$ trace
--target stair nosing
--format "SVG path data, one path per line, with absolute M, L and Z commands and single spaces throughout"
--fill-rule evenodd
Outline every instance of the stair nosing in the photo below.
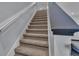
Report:
M 28 36 L 35 37 L 41 38 L 39 37 L 44 38 L 48 38 L 48 35 L 46 34 L 42 34 L 30 33 L 24 33 L 23 36 L 26 37 Z

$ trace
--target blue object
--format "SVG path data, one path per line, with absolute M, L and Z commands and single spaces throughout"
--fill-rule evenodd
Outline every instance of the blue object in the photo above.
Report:
M 79 47 L 78 49 L 75 45 L 74 47 L 74 44 L 71 44 L 71 55 L 78 56 L 79 56 Z
M 79 31 L 79 27 L 74 20 L 61 9 L 60 6 L 59 6 L 54 2 L 49 2 L 49 14 L 50 16 L 49 17 L 51 22 L 49 23 L 51 23 L 51 27 L 53 32 L 53 34 L 60 35 L 69 35 L 67 36 L 72 35 L 73 35 L 75 31 L 76 32 Z

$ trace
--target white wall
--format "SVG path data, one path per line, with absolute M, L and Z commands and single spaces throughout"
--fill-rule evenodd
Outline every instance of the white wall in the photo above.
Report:
M 10 2 L 5 3 L 7 2 L 0 2 L 0 23 L 12 16 L 18 12 L 32 3 L 33 2 L 24 3 L 26 2 L 20 3 L 22 2 L 13 2 L 15 3 L 12 2 L 8 3 Z
M 59 35 L 54 35 L 54 55 L 57 56 L 70 56 L 71 54 L 71 40 L 72 36 Z
M 79 25 L 79 2 L 57 2 L 58 5 L 71 17 L 72 17 L 75 22 Z
M 22 15 L 19 16 L 18 18 L 16 18 L 16 21 L 14 22 L 9 26 L 3 32 L 0 32 L 0 55 L 7 55 L 8 52 L 10 51 L 10 49 L 11 49 L 25 27 L 25 25 L 27 25 L 28 22 L 31 19 L 31 16 L 34 14 L 35 11 L 36 11 L 36 9 L 34 5 L 32 8 L 30 8 L 29 10 L 22 14 Z M 29 5 L 33 3 L 1 3 L 0 5 L 3 8 L 2 19 L 1 19 L 1 22 L 5 21 L 7 18 L 10 18 L 12 15 L 15 15 L 16 13 L 19 12 L 20 10 L 23 10 L 23 8 L 27 8 Z M 4 4 L 4 6 L 2 6 Z M 4 19 L 3 21 L 2 19 Z M 6 11 L 4 12 L 4 11 Z M 3 18 L 3 17 L 5 17 Z M 1 4 L 2 4 L 2 5 Z M 1 12 L 1 11 L 0 11 Z M 1 14 L 0 14 L 1 15 Z
M 47 2 L 41 2 L 39 3 L 38 1 L 38 10 L 48 9 L 47 8 Z

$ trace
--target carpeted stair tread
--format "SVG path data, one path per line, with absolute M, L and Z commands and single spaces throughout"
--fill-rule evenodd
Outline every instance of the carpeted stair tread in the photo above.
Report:
M 25 33 L 24 36 L 30 36 L 34 37 L 32 36 L 37 37 L 41 37 L 48 38 L 48 35 L 46 34 L 39 34 L 29 33 Z
M 22 39 L 20 40 L 22 44 L 23 43 L 35 45 L 44 47 L 48 47 L 48 41 L 40 40 L 28 39 Z
M 30 29 L 47 29 L 47 25 L 31 25 L 27 27 Z
M 24 46 L 20 46 L 15 49 L 15 52 L 21 54 L 25 55 L 28 56 L 26 55 L 31 56 L 44 56 L 48 55 L 48 49 L 44 49 L 36 46 L 36 47 L 28 45 Z
M 27 29 L 26 32 L 29 33 L 36 33 L 43 34 L 47 34 L 48 32 L 48 30 L 46 29 Z

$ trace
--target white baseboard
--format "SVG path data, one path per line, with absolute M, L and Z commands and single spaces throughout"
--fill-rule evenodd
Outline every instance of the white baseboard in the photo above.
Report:
M 23 37 L 23 33 L 27 30 L 25 29 L 28 29 L 28 25 L 29 25 L 31 21 L 37 10 L 35 10 L 35 12 L 33 12 L 32 18 L 31 16 L 28 22 L 23 30 L 13 45 L 6 56 L 14 56 L 15 55 L 15 51 L 14 51 L 17 46 L 19 46 L 19 40 Z

